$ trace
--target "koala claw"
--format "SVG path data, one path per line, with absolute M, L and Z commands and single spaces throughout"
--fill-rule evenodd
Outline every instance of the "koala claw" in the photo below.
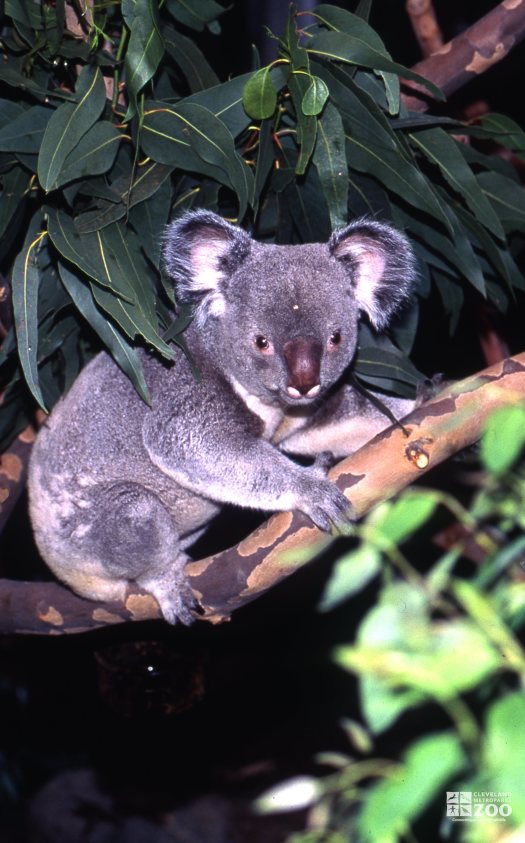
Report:
M 163 618 L 171 624 L 181 623 L 186 626 L 190 626 L 195 621 L 195 615 L 193 611 L 197 604 L 194 594 L 188 581 L 182 570 L 178 570 L 179 566 L 175 566 L 175 568 L 161 573 L 152 574 L 136 579 L 139 585 L 154 596 L 159 605 Z

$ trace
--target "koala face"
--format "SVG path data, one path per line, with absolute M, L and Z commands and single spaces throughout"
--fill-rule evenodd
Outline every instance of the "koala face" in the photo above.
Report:
M 247 233 L 209 212 L 198 211 L 186 215 L 168 227 L 164 245 L 165 266 L 175 282 L 177 299 L 194 305 L 196 331 L 207 354 L 212 355 L 214 365 L 232 382 L 264 401 L 289 406 L 303 406 L 317 400 L 339 378 L 354 356 L 359 318 L 365 313 L 375 328 L 383 328 L 411 293 L 414 277 L 413 255 L 405 237 L 387 225 L 373 221 L 359 220 L 334 233 L 328 243 L 296 246 L 278 246 L 255 243 Z
M 224 291 L 224 312 L 216 318 L 220 347 L 228 349 L 230 371 L 242 386 L 264 400 L 277 401 L 286 405 L 304 405 L 316 400 L 338 379 L 353 357 L 356 345 L 359 310 L 350 292 L 348 275 L 343 265 L 331 256 L 326 246 L 310 245 L 289 247 L 253 244 L 249 254 L 232 274 Z

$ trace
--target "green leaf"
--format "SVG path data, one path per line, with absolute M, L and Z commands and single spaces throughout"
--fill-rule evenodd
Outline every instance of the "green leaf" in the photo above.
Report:
M 321 612 L 328 611 L 338 606 L 367 585 L 369 581 L 375 577 L 381 566 L 381 553 L 371 545 L 363 544 L 354 551 L 347 554 L 337 561 L 322 596 L 319 606 Z
M 163 30 L 163 37 L 166 50 L 182 71 L 192 92 L 201 91 L 219 85 L 219 80 L 202 53 L 193 41 L 179 33 L 172 26 L 166 26 Z
M 295 168 L 296 175 L 304 175 L 314 151 L 317 137 L 318 122 L 316 117 L 306 115 L 303 110 L 303 103 L 308 89 L 310 77 L 303 73 L 294 73 L 290 75 L 288 85 L 297 120 L 296 133 L 296 141 L 300 149 L 300 153 Z
M 354 38 L 358 38 L 389 60 L 392 60 L 379 35 L 367 24 L 368 14 L 354 14 L 338 7 L 324 4 L 316 7 L 315 12 L 316 17 L 333 30 L 345 32 Z M 400 92 L 400 86 L 398 74 L 378 70 L 377 72 L 383 80 L 390 114 L 397 114 L 399 110 Z
M 400 768 L 387 778 L 372 786 L 365 798 L 364 804 L 358 821 L 361 839 L 373 843 L 389 843 L 404 839 L 411 824 L 435 798 L 443 796 L 443 789 L 449 781 L 456 777 L 467 763 L 458 736 L 451 732 L 425 735 L 412 743 L 404 755 Z
M 481 124 L 484 130 L 501 144 L 507 147 L 523 157 L 525 153 L 525 133 L 521 127 L 508 116 L 496 113 L 491 113 L 481 117 Z
M 146 199 L 130 208 L 129 213 L 129 222 L 133 227 L 139 239 L 145 253 L 155 267 L 159 269 L 162 240 L 162 233 L 170 215 L 172 192 L 170 182 L 166 180 L 161 183 L 156 192 Z
M 497 214 L 505 230 L 512 232 L 518 230 L 525 231 L 525 199 L 523 187 L 520 183 L 493 172 L 482 172 L 476 178 L 485 196 L 489 201 Z
M 333 31 L 321 31 L 308 42 L 307 50 L 310 56 L 318 56 L 336 61 L 343 61 L 351 64 L 370 68 L 376 71 L 383 71 L 396 74 L 419 83 L 427 88 L 437 100 L 443 101 L 444 96 L 438 87 L 423 77 L 386 57 L 382 52 L 358 35 L 351 35 L 346 33 Z M 360 21 L 363 26 L 367 26 L 364 22 Z
M 259 133 L 255 175 L 254 192 L 255 202 L 258 203 L 266 184 L 273 165 L 275 153 L 274 151 L 273 130 L 272 122 L 270 119 L 262 122 Z
M 475 623 L 464 617 L 448 620 L 446 624 L 430 619 L 428 598 L 424 590 L 404 582 L 399 582 L 384 589 L 379 603 L 369 612 L 359 628 L 356 645 L 339 647 L 335 654 L 337 662 L 345 669 L 374 680 L 374 711 L 380 710 L 382 688 L 385 693 L 387 706 L 391 707 L 391 691 L 411 691 L 422 699 L 434 698 L 437 702 L 444 702 L 474 688 L 487 677 L 503 667 L 504 660 L 484 631 Z M 415 697 L 408 697 L 406 702 L 413 706 Z M 370 728 L 375 729 L 377 724 L 369 721 Z M 471 659 L 474 651 L 477 658 Z M 368 710 L 363 711 L 368 719 Z
M 173 168 L 153 161 L 149 161 L 139 167 L 130 190 L 130 179 L 131 175 L 127 173 L 115 179 L 111 186 L 112 192 L 111 198 L 101 198 L 97 203 L 97 208 L 79 215 L 75 221 L 76 230 L 80 233 L 90 233 L 101 229 L 121 219 L 134 207 L 154 195 L 170 176 Z
M 147 265 L 141 252 L 140 245 L 133 231 L 116 222 L 101 231 L 80 235 L 76 231 L 72 220 L 63 213 L 48 209 L 48 230 L 54 245 L 62 255 L 95 281 L 93 292 L 96 302 L 120 327 L 130 339 L 141 338 L 170 360 L 174 353 L 159 336 L 155 307 L 155 292 L 151 277 L 151 270 Z
M 122 139 L 122 133 L 111 123 L 107 121 L 99 121 L 90 128 L 79 142 L 75 150 L 70 153 L 65 160 L 56 182 L 56 187 L 61 186 L 71 181 L 83 178 L 89 178 L 107 172 L 113 165 L 118 149 L 118 145 Z
M 366 532 L 372 542 L 378 542 L 380 547 L 384 547 L 385 543 L 390 546 L 396 546 L 408 539 L 432 516 L 440 502 L 439 494 L 430 490 L 419 489 L 406 491 L 394 502 L 388 502 L 382 505 L 374 511 L 373 516 L 367 523 Z
M 95 233 L 91 234 L 80 234 L 77 229 L 73 220 L 65 212 L 47 207 L 48 227 L 48 233 L 55 247 L 63 257 L 89 276 L 99 284 L 109 286 L 113 294 L 129 300 L 129 287 L 126 279 L 121 279 L 122 286 L 116 286 L 114 277 L 109 279 L 105 270 L 103 252 L 101 254 L 100 240 Z
M 237 195 L 239 202 L 239 218 L 244 215 L 247 203 L 253 201 L 253 175 L 235 148 L 233 137 L 220 119 L 207 109 L 192 102 L 183 101 L 174 106 L 168 106 L 164 103 L 148 103 L 145 110 L 141 136 L 141 143 L 144 150 L 155 161 L 208 176 L 231 188 Z
M 180 23 L 195 30 L 200 31 L 217 19 L 226 9 L 214 0 L 167 0 L 167 6 L 172 16 Z
M 449 230 L 449 222 L 434 191 L 432 184 L 412 162 L 400 146 L 386 119 L 369 96 L 362 91 L 358 92 L 351 82 L 344 87 L 340 82 L 336 95 L 338 108 L 344 118 L 348 163 L 350 167 L 366 174 L 370 174 L 387 188 L 402 197 L 404 201 L 429 214 L 444 224 Z M 328 82 L 330 90 L 333 94 L 332 84 Z
M 130 37 L 126 52 L 125 61 L 126 86 L 129 96 L 129 105 L 124 119 L 127 123 L 136 114 L 138 94 L 153 77 L 164 54 L 164 43 L 159 29 L 158 10 L 158 3 L 154 0 L 127 0 L 128 11 L 126 18 L 126 22 L 130 29 Z
M 485 737 L 480 768 L 488 782 L 487 790 L 511 793 L 512 815 L 516 823 L 525 823 L 525 794 L 523 788 L 523 747 L 525 743 L 525 700 L 521 690 L 508 694 L 491 705 L 486 720 Z
M 514 406 L 504 407 L 493 412 L 488 420 L 481 442 L 480 453 L 484 465 L 492 474 L 501 474 L 507 471 L 515 464 L 525 445 L 525 408 L 521 403 Z
M 19 91 L 28 92 L 38 99 L 46 102 L 52 97 L 73 102 L 76 98 L 71 94 L 57 88 L 52 91 L 50 91 L 25 75 L 12 63 L 7 62 L 0 64 L 0 81 Z
M 6 231 L 13 223 L 18 209 L 25 203 L 30 185 L 30 176 L 22 167 L 17 167 L 2 175 L 2 191 L 0 195 L 0 238 L 4 238 Z
M 304 95 L 302 103 L 302 113 L 308 116 L 316 116 L 321 113 L 329 97 L 329 90 L 323 80 L 316 76 L 311 75 L 309 85 Z
M 485 253 L 486 258 L 491 262 L 494 268 L 501 276 L 505 280 L 509 287 L 512 285 L 511 275 L 509 271 L 509 265 L 506 258 L 507 247 L 500 248 L 496 243 L 490 233 L 483 225 L 478 222 L 471 213 L 460 205 L 456 204 L 454 208 L 456 214 L 466 231 L 470 232 L 470 237 L 474 245 L 480 247 Z
M 422 376 L 405 354 L 396 349 L 393 345 L 389 348 L 362 344 L 359 348 L 355 364 L 355 372 L 361 378 L 370 383 L 388 388 L 389 382 L 393 385 L 397 382 L 407 384 L 415 387 L 421 382 Z
M 250 120 L 243 106 L 243 89 L 253 74 L 249 73 L 238 76 L 219 85 L 191 95 L 185 99 L 185 103 L 193 103 L 205 107 L 223 122 L 232 135 L 236 137 L 248 127 Z M 281 77 L 275 68 L 271 74 L 274 79 Z
M 78 274 L 59 262 L 59 272 L 62 283 L 78 310 L 98 335 L 111 354 L 114 360 L 130 379 L 145 402 L 150 403 L 149 392 L 137 352 L 95 305 L 91 287 L 84 282 Z
M 444 177 L 451 186 L 465 201 L 467 205 L 476 218 L 497 237 L 504 238 L 504 233 L 501 225 L 493 209 L 481 190 L 472 171 L 466 162 L 456 142 L 441 128 L 435 127 L 410 134 L 411 141 L 418 146 L 429 160 L 438 166 Z
M 41 213 L 37 212 L 30 223 L 23 247 L 14 262 L 12 276 L 12 299 L 14 320 L 21 366 L 28 386 L 39 405 L 45 410 L 45 402 L 39 382 L 37 359 L 38 349 L 38 296 L 40 280 L 40 273 L 37 261 L 39 245 L 42 239 L 42 220 Z
M 271 67 L 267 66 L 255 72 L 248 81 L 245 86 L 243 92 L 243 104 L 246 111 L 253 119 L 260 120 L 270 118 L 274 113 L 277 103 L 277 91 L 273 83 L 270 73 Z
M 76 92 L 78 99 L 77 103 L 63 103 L 50 118 L 41 146 L 38 162 L 38 175 L 40 183 L 46 192 L 56 187 L 61 170 L 68 155 L 74 150 L 81 139 L 101 115 L 106 101 L 105 86 L 99 69 L 86 66 L 82 70 L 77 83 Z
M 0 151 L 14 151 L 22 153 L 38 153 L 49 121 L 54 112 L 52 108 L 36 105 L 24 111 L 0 130 Z
M 334 229 L 340 227 L 346 223 L 347 219 L 348 188 L 348 166 L 345 150 L 345 137 L 341 117 L 338 111 L 331 103 L 327 103 L 323 115 L 319 118 L 316 144 L 313 155 L 313 162 L 317 170 L 330 213 L 331 224 Z

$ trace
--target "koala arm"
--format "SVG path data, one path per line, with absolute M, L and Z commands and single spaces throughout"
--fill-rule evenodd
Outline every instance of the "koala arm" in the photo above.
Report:
M 302 510 L 319 528 L 329 531 L 332 525 L 342 527 L 348 520 L 349 502 L 339 490 L 326 478 L 324 469 L 318 464 L 308 467 L 298 465 L 278 450 L 273 444 L 258 437 L 259 422 L 231 391 L 219 388 L 210 396 L 210 384 L 208 379 L 205 404 L 201 404 L 203 396 L 198 398 L 198 406 L 206 406 L 210 412 L 197 415 L 190 424 L 186 414 L 171 415 L 168 419 L 161 411 L 151 413 L 146 419 L 143 428 L 143 440 L 150 459 L 164 473 L 180 485 L 200 496 L 218 502 L 271 511 Z

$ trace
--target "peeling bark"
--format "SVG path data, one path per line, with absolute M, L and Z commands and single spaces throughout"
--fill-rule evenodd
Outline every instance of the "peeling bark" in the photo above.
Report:
M 397 493 L 453 454 L 479 440 L 489 415 L 497 408 L 525 400 L 525 352 L 501 362 L 444 390 L 404 419 L 403 427 L 393 426 L 377 436 L 357 452 L 334 467 L 329 474 L 352 502 L 357 517 L 361 517 L 375 505 Z M 276 514 L 236 546 L 202 560 L 189 563 L 187 569 L 195 595 L 202 608 L 201 619 L 216 623 L 227 619 L 233 610 L 248 603 L 296 570 L 326 547 L 332 539 L 314 527 L 305 515 L 295 512 Z M 98 604 L 75 596 L 64 587 L 54 583 L 25 583 L 0 580 L 0 633 L 58 634 L 80 632 L 131 620 L 158 618 L 160 614 L 153 596 L 131 591 L 125 604 Z

